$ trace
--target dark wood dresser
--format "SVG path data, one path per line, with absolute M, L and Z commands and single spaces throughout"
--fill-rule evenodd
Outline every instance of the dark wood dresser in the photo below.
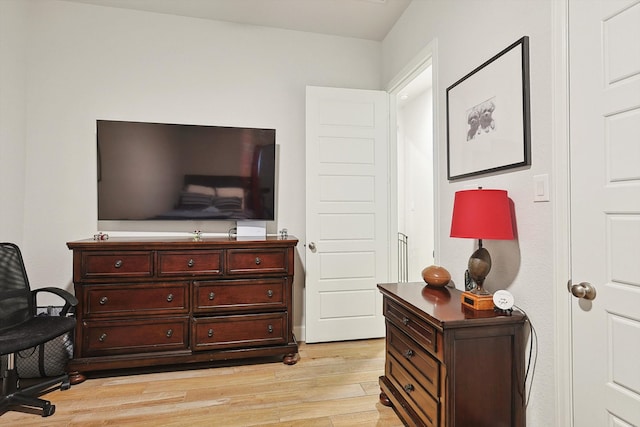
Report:
M 518 311 L 505 315 L 489 311 L 477 311 L 461 306 L 461 291 L 451 288 L 431 288 L 422 283 L 378 284 L 384 297 L 383 308 L 386 321 L 386 352 L 385 375 L 380 378 L 381 402 L 393 408 L 405 424 L 413 426 L 456 427 L 525 427 L 525 381 L 524 377 L 525 343 L 525 315 Z
M 292 290 L 296 239 L 270 237 L 260 240 L 238 240 L 231 238 L 204 238 L 197 240 L 186 238 L 113 238 L 101 241 L 87 240 L 70 242 L 66 244 L 73 252 L 73 282 L 78 300 L 74 355 L 68 367 L 73 382 L 81 382 L 86 372 L 204 362 L 210 364 L 235 359 L 282 356 L 285 364 L 296 364 L 298 348 L 292 325 Z

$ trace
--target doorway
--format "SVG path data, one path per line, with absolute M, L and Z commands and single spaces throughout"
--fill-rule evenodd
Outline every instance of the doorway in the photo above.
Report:
M 427 266 L 434 264 L 435 241 L 434 208 L 434 170 L 433 87 L 432 67 L 429 61 L 422 69 L 410 76 L 391 93 L 392 101 L 395 105 L 396 123 L 397 195 L 397 220 L 398 282 L 422 281 L 421 270 Z

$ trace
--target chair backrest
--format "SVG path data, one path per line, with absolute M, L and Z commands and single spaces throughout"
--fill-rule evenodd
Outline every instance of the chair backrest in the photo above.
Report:
M 0 330 L 11 327 L 26 321 L 35 315 L 35 309 L 27 276 L 22 256 L 19 247 L 12 243 L 0 243 Z

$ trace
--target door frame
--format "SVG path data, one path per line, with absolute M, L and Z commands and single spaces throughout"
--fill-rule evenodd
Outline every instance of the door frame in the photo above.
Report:
M 396 261 L 398 257 L 398 246 L 392 243 L 397 241 L 398 223 L 398 212 L 397 208 L 398 200 L 397 190 L 398 184 L 397 113 L 397 96 L 401 90 L 428 67 L 432 67 L 432 82 L 433 102 L 432 114 L 433 126 L 433 150 L 434 186 L 433 190 L 434 228 L 434 262 L 439 265 L 440 251 L 440 234 L 436 231 L 440 229 L 440 220 L 437 214 L 440 189 L 438 177 L 440 168 L 438 119 L 439 115 L 436 100 L 439 89 L 437 70 L 437 39 L 433 39 L 410 60 L 405 66 L 387 85 L 386 90 L 389 96 L 389 179 L 389 201 L 388 224 L 390 248 L 389 265 L 390 278 L 398 278 L 398 266 Z
M 571 298 L 566 285 L 571 278 L 570 191 L 570 182 L 569 83 L 569 0 L 559 0 L 552 3 L 552 41 L 553 51 L 552 84 L 553 88 L 552 93 L 553 116 L 552 127 L 554 151 L 552 160 L 554 204 L 552 209 L 553 237 L 553 274 L 554 280 L 553 287 L 554 307 L 556 322 L 555 347 L 556 396 L 557 408 L 556 425 L 573 426 L 573 374 L 571 311 Z

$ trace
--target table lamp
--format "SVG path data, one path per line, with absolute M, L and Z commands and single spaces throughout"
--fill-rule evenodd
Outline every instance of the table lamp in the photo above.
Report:
M 477 189 L 459 191 L 455 193 L 450 236 L 460 238 L 471 238 L 479 240 L 479 247 L 471 256 L 468 263 L 468 273 L 470 277 L 476 284 L 475 288 L 462 294 L 462 303 L 470 308 L 478 310 L 486 310 L 493 309 L 493 297 L 484 287 L 484 281 L 491 268 L 491 258 L 488 251 L 482 245 L 482 239 L 501 240 L 511 240 L 515 238 L 512 217 L 511 203 L 507 195 L 507 190 Z

